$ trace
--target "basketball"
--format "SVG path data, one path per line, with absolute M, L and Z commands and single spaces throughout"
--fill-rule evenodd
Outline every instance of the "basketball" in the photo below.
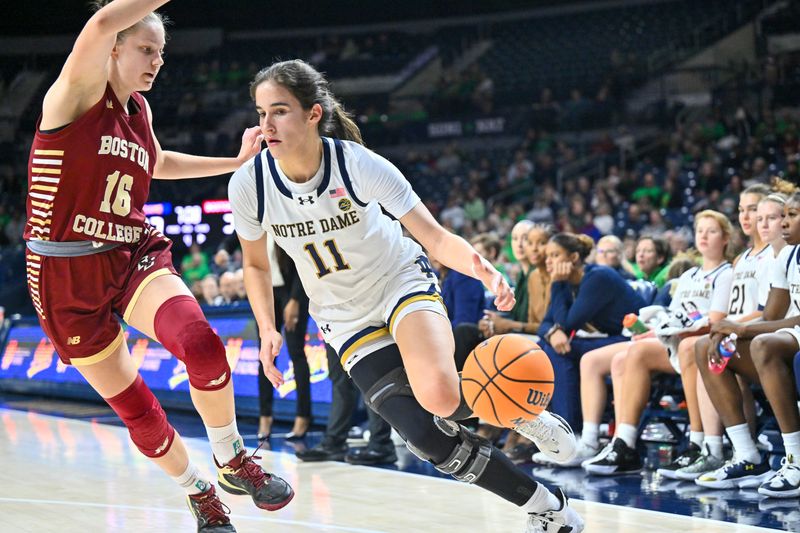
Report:
M 474 413 L 489 424 L 512 428 L 539 415 L 549 404 L 554 388 L 554 372 L 548 357 L 535 342 L 528 337 L 516 334 L 505 334 L 491 337 L 480 344 L 471 352 L 463 368 L 461 386 L 466 403 Z

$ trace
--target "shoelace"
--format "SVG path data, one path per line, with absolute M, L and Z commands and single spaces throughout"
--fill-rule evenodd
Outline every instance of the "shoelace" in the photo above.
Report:
M 229 522 L 228 515 L 232 511 L 213 493 L 197 501 L 198 505 L 198 511 L 206 520 L 208 524 L 228 524 Z
M 791 461 L 786 457 L 781 458 L 781 466 L 775 475 L 775 479 L 779 479 L 788 480 L 787 475 L 791 470 L 795 470 L 800 472 L 800 466 Z
M 518 429 L 526 436 L 532 440 L 540 442 L 548 442 L 546 441 L 556 442 L 554 434 L 554 428 L 551 426 L 543 422 L 540 418 L 536 418 L 536 419 L 520 426 Z
M 260 488 L 269 481 L 270 475 L 264 472 L 262 468 L 253 459 L 261 460 L 261 457 L 256 455 L 256 454 L 264 443 L 262 441 L 250 456 L 246 455 L 242 459 L 239 468 L 241 472 L 241 476 L 252 482 L 256 488 Z

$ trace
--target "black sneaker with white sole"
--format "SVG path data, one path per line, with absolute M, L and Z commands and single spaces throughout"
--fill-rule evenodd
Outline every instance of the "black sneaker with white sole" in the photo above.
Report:
M 643 464 L 640 454 L 635 449 L 631 448 L 621 439 L 617 438 L 613 442 L 610 450 L 604 450 L 594 459 L 585 462 L 581 465 L 587 473 L 606 476 L 632 474 L 641 472 Z

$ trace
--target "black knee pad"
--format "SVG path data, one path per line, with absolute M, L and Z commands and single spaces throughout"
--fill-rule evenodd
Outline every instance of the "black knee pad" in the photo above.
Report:
M 456 423 L 436 417 L 424 409 L 414 397 L 399 355 L 395 346 L 382 349 L 358 362 L 351 370 L 351 377 L 364 394 L 366 403 L 395 428 L 405 441 L 410 451 L 422 459 L 431 462 L 437 470 L 451 475 L 456 479 L 471 483 L 478 480 L 488 464 L 492 448 L 489 442 Z

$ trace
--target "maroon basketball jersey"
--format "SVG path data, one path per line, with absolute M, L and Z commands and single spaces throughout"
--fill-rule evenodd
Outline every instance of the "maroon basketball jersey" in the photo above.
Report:
M 80 117 L 65 127 L 52 133 L 40 132 L 38 123 L 29 159 L 28 172 L 27 222 L 24 234 L 25 240 L 76 241 L 89 241 L 113 243 L 137 243 L 142 238 L 145 222 L 143 206 L 147 198 L 156 158 L 156 150 L 143 96 L 134 92 L 131 96 L 131 114 L 126 113 L 109 84 L 101 100 Z

